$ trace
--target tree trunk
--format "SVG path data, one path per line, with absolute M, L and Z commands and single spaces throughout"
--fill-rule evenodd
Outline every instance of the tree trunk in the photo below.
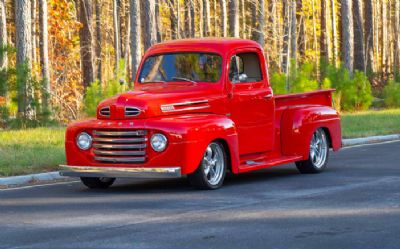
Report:
M 174 0 L 168 0 L 170 15 L 170 19 L 171 35 L 171 39 L 179 39 L 179 27 L 178 22 L 179 22 L 178 18 L 178 14 L 180 13 L 175 13 L 175 9 L 176 1 Z
M 258 2 L 254 1 L 253 0 L 250 4 L 251 8 L 251 39 L 256 41 L 257 39 L 258 41 L 258 37 L 259 31 L 258 33 L 257 16 L 257 6 Z
M 100 19 L 101 13 L 101 5 L 99 1 L 100 0 L 96 0 L 95 2 L 96 22 L 96 40 L 95 45 L 96 43 L 95 49 L 96 59 L 95 63 L 97 74 L 97 78 L 101 83 L 102 81 L 102 60 L 101 56 L 102 52 L 102 42 L 101 23 Z
M 221 16 L 221 35 L 222 37 L 226 37 L 227 35 L 227 9 L 226 0 L 220 0 Z
M 330 31 L 328 28 L 328 21 L 326 20 L 330 20 L 329 9 L 329 5 L 328 7 L 329 2 L 325 1 L 321 1 L 321 26 L 320 47 L 320 54 L 322 61 L 327 62 L 331 61 L 330 60 L 330 51 L 329 46 L 330 42 L 330 38 L 329 33 L 330 35 Z
M 245 0 L 240 0 L 240 5 L 241 19 L 242 23 L 241 21 L 242 26 L 241 28 L 242 30 L 241 35 L 242 33 L 242 38 L 245 39 L 246 39 L 246 5 Z M 251 3 L 254 4 L 256 3 Z
M 296 4 L 296 0 L 292 0 L 291 3 L 291 26 L 290 31 L 291 33 L 290 38 L 291 40 L 290 45 L 291 53 L 290 51 L 291 57 L 295 65 L 296 68 L 297 66 L 297 28 L 296 9 L 297 11 Z
M 270 52 L 270 53 L 267 59 L 271 57 L 275 59 L 268 61 L 269 65 L 275 64 L 279 69 L 281 65 L 280 57 L 276 55 L 281 53 L 277 52 L 279 51 L 278 46 L 279 43 L 277 23 L 277 19 L 276 14 L 277 16 L 276 5 L 276 0 L 270 0 L 268 3 L 268 16 L 269 14 L 268 23 L 268 31 L 267 42 L 270 47 L 271 45 Z
M 114 45 L 115 65 L 115 71 L 118 75 L 119 70 L 119 66 L 121 57 L 120 28 L 120 24 L 119 9 L 120 9 L 119 4 L 119 0 L 113 0 L 113 15 L 114 35 Z
M 395 9 L 394 14 L 395 12 L 395 19 L 394 17 L 395 22 L 394 41 L 395 50 L 394 55 L 394 70 L 395 78 L 397 81 L 400 80 L 400 1 L 395 1 Z
M 159 4 L 160 6 L 160 2 L 159 0 L 155 0 L 155 13 L 156 31 L 156 37 L 157 43 L 161 42 L 162 38 L 161 33 L 161 26 L 160 13 L 160 9 Z
M 36 13 L 37 5 L 37 1 L 35 0 L 31 0 L 31 12 L 32 24 L 31 22 L 32 28 L 31 27 L 32 37 L 32 62 L 35 63 L 37 62 L 37 56 L 36 52 L 37 48 L 36 39 L 36 21 L 37 17 Z
M 233 37 L 239 37 L 239 5 L 238 0 L 231 0 L 229 6 L 230 15 L 229 22 L 230 35 Z
M 50 106 L 49 99 L 51 91 L 50 78 L 49 58 L 48 55 L 48 15 L 47 0 L 39 0 L 39 24 L 40 34 L 39 38 L 40 48 L 40 63 L 42 75 L 43 84 L 44 92 L 42 99 L 43 103 L 43 109 L 45 112 L 50 111 Z
M 130 54 L 130 50 L 131 30 L 131 25 L 130 12 L 128 8 L 125 8 L 125 23 L 126 31 L 124 45 L 125 48 L 124 53 L 124 67 L 125 65 L 124 72 L 125 72 L 128 79 L 128 86 L 132 81 L 130 71 L 131 61 L 130 63 L 131 58 Z
M 290 2 L 285 2 L 282 11 L 283 9 L 284 25 L 284 35 L 283 42 L 282 63 L 282 68 L 284 73 L 287 74 L 289 73 L 290 61 L 290 56 L 291 58 L 290 52 L 290 48 L 291 48 L 290 44 L 291 40 L 291 17 L 292 15 L 290 6 Z M 289 91 L 289 86 L 287 83 L 286 89 Z
M 349 71 L 351 76 L 353 72 L 354 60 L 354 42 L 353 29 L 352 6 L 352 0 L 341 0 L 341 8 L 342 40 L 342 61 L 345 68 Z
M 195 37 L 195 8 L 194 3 L 193 1 L 195 0 L 189 0 L 190 17 L 191 28 L 190 33 L 190 37 Z
M 203 0 L 203 16 L 204 20 L 203 25 L 203 36 L 205 37 L 209 37 L 210 35 L 210 5 L 209 0 Z
M 299 28 L 299 32 L 297 42 L 300 58 L 304 58 L 305 57 L 306 45 L 306 41 L 305 43 L 306 38 L 305 29 L 305 25 L 303 13 L 303 4 L 302 0 L 297 0 L 296 9 L 296 21 L 298 24 Z
M 336 0 L 331 0 L 331 4 L 332 26 L 332 35 L 333 55 L 333 59 L 332 57 L 333 63 L 336 67 L 337 65 L 337 63 L 339 55 L 338 48 L 339 48 L 338 41 L 337 22 L 336 18 L 337 14 L 336 7 Z
M 32 53 L 32 34 L 31 29 L 32 25 L 31 12 L 31 4 L 30 0 L 19 0 L 15 2 L 15 15 L 16 37 L 16 46 L 17 52 L 16 63 L 18 72 L 17 73 L 18 95 L 18 113 L 23 117 L 31 120 L 35 118 L 35 110 L 33 104 L 34 89 L 31 80 L 32 58 L 31 59 Z
M 130 30 L 131 34 L 131 63 L 132 77 L 132 81 L 136 81 L 136 75 L 138 67 L 140 62 L 141 56 L 141 49 L 140 45 L 141 37 L 140 38 L 141 31 L 140 26 L 141 28 L 140 17 L 140 0 L 130 0 L 130 12 L 131 26 Z
M 381 20 L 382 26 L 382 37 L 381 41 L 382 53 L 381 57 L 382 59 L 381 63 L 382 67 L 382 73 L 384 74 L 388 72 L 387 70 L 388 46 L 388 27 L 387 8 L 387 0 L 382 0 L 381 5 L 382 9 L 382 22 Z
M 366 70 L 368 74 L 372 74 L 374 71 L 374 25 L 373 4 L 373 0 L 365 0 L 364 2 L 365 28 L 365 47 L 366 55 L 365 53 L 366 61 Z
M 184 32 L 185 38 L 189 38 L 191 33 L 191 20 L 190 5 L 190 1 L 187 1 L 184 7 Z
M 203 13 L 203 2 L 202 0 L 198 0 L 198 7 L 199 23 L 199 36 L 202 37 L 203 37 L 203 24 L 204 20 Z
M 7 45 L 7 31 L 6 12 L 6 5 L 5 0 L 0 0 L 0 49 L 5 48 Z M 3 69 L 7 68 L 8 64 L 7 54 L 4 50 L 2 55 L 0 55 L 0 70 Z
M 214 37 L 218 37 L 219 32 L 218 29 L 218 21 L 217 4 L 217 0 L 214 0 L 213 3 L 213 14 L 214 12 L 213 22 L 214 30 L 213 35 Z
M 93 48 L 93 31 L 92 27 L 93 17 L 93 9 L 91 0 L 80 0 L 80 22 L 82 23 L 82 27 L 79 32 L 80 40 L 80 44 L 81 64 L 83 80 L 83 85 L 86 89 L 94 80 L 94 75 L 95 75 L 94 71 Z
M 259 2 L 258 21 L 258 37 L 257 41 L 261 46 L 263 49 L 265 45 L 265 39 L 264 35 L 265 27 L 265 14 L 264 16 L 265 10 L 265 5 L 264 0 L 260 0 Z
M 143 8 L 144 16 L 144 28 L 143 32 L 144 38 L 144 47 L 145 51 L 149 48 L 154 44 L 156 43 L 156 34 L 155 13 L 155 4 L 154 0 L 145 0 L 144 3 L 144 10 Z
M 362 12 L 362 4 L 361 0 L 353 0 L 353 14 L 354 36 L 354 69 L 357 70 L 361 71 L 366 72 L 365 59 L 364 37 L 363 21 Z

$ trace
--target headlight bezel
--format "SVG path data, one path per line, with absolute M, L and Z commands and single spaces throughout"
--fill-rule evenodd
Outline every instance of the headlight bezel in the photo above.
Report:
M 168 145 L 168 139 L 164 134 L 158 133 L 156 133 L 152 135 L 150 140 L 150 144 L 153 150 L 157 152 L 161 152 L 165 151 Z M 162 140 L 162 144 L 164 144 L 160 147 L 161 146 L 156 147 L 153 143 L 156 138 L 157 140 L 157 138 Z
M 85 132 L 80 132 L 76 137 L 76 144 L 78 148 L 85 151 L 91 148 L 92 147 L 93 139 L 91 135 L 89 133 Z M 79 143 L 81 136 L 87 136 L 88 140 L 88 144 L 87 147 L 82 147 L 80 143 Z

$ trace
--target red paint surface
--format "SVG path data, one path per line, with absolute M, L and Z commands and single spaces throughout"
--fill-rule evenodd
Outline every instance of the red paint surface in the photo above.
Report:
M 332 108 L 332 90 L 317 91 L 303 94 L 278 95 L 266 100 L 265 96 L 272 93 L 263 52 L 259 45 L 253 41 L 234 39 L 193 39 L 168 42 L 156 45 L 149 49 L 144 56 L 142 63 L 146 57 L 159 53 L 196 51 L 217 53 L 221 55 L 223 68 L 220 81 L 216 83 L 164 83 L 135 84 L 135 90 L 127 92 L 101 102 L 97 110 L 108 105 L 112 111 L 110 117 L 103 117 L 98 113 L 98 118 L 74 123 L 68 126 L 66 137 L 66 146 L 67 164 L 73 166 L 156 167 L 180 166 L 183 174 L 193 173 L 199 164 L 209 142 L 219 139 L 225 143 L 229 153 L 231 169 L 235 174 L 295 161 L 307 159 L 311 136 L 315 129 L 323 127 L 328 132 L 333 150 L 338 150 L 341 146 L 341 131 L 339 114 Z M 168 139 L 167 149 L 162 152 L 155 152 L 147 140 L 146 159 L 145 163 L 123 164 L 100 163 L 94 160 L 93 148 L 83 152 L 74 144 L 78 133 L 84 131 L 91 134 L 93 130 L 148 130 L 148 140 L 155 132 L 164 134 Z M 242 83 L 233 85 L 228 79 L 228 75 L 230 57 L 239 51 L 243 52 L 252 51 L 258 54 L 261 63 L 262 81 L 253 83 Z M 161 105 L 204 100 L 209 102 L 196 105 L 204 108 L 195 110 L 170 112 L 161 112 Z M 143 112 L 135 118 L 125 118 L 124 113 L 125 106 L 139 107 Z M 256 165 L 246 165 L 247 160 L 255 161 Z

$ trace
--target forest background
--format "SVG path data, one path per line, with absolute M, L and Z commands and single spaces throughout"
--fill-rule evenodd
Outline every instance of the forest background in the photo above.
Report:
M 153 44 L 167 40 L 197 37 L 237 37 L 254 40 L 264 47 L 270 68 L 271 82 L 276 93 L 299 92 L 332 87 L 337 88 L 336 109 L 347 111 L 365 110 L 369 108 L 396 107 L 400 105 L 400 15 L 400 1 L 380 0 L 233 0 L 74 0 L 0 0 L 0 109 L 2 126 L 37 126 L 50 121 L 65 123 L 93 114 L 97 103 L 103 98 L 131 88 L 141 56 Z

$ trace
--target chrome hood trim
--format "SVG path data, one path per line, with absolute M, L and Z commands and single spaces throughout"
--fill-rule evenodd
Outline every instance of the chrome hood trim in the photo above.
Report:
M 160 106 L 160 108 L 163 113 L 174 112 L 188 111 L 209 108 L 208 100 L 197 100 L 195 101 L 187 101 L 169 104 L 165 104 Z

